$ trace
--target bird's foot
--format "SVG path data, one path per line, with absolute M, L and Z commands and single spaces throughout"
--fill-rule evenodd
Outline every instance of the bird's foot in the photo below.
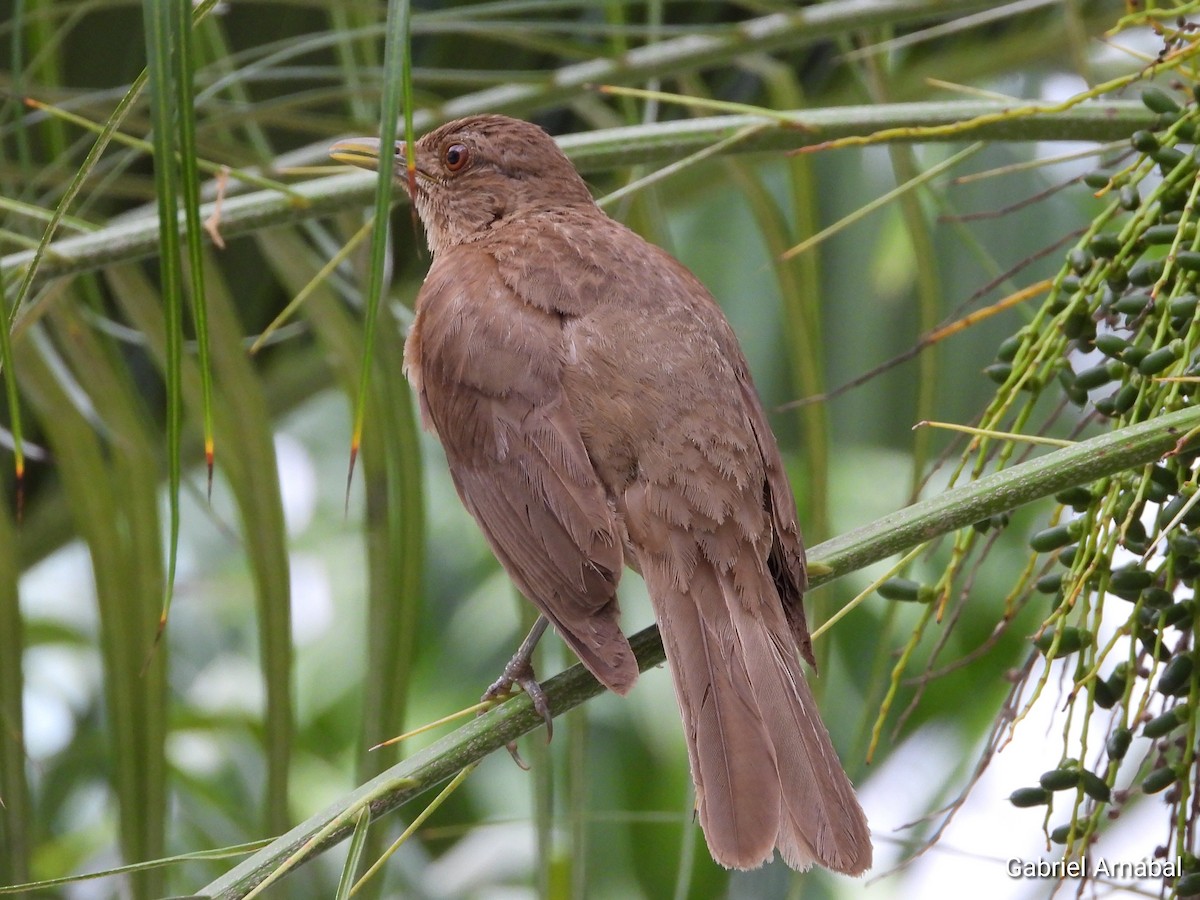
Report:
M 553 721 L 548 699 L 543 688 L 537 680 L 531 663 L 527 656 L 519 653 L 505 666 L 502 676 L 489 686 L 481 698 L 484 703 L 506 699 L 512 695 L 514 686 L 519 687 L 530 699 L 536 712 L 542 717 L 546 725 L 547 743 L 552 737 Z M 506 745 L 515 762 L 523 769 L 529 769 L 518 753 L 515 741 Z

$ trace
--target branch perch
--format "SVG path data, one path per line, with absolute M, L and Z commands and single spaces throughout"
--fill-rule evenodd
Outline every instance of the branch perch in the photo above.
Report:
M 814 568 L 814 587 L 961 527 L 1071 487 L 1149 463 L 1176 449 L 1181 439 L 1200 424 L 1200 407 L 1192 407 L 1091 439 L 995 473 L 917 503 L 814 547 L 808 552 Z M 232 900 L 243 897 L 282 866 L 297 867 L 350 835 L 359 811 L 367 805 L 374 820 L 454 775 L 459 770 L 543 724 L 526 695 L 521 695 L 473 721 L 358 788 L 287 833 L 202 889 L 195 899 Z M 604 690 L 582 665 L 576 665 L 543 683 L 552 711 L 559 716 Z M 663 662 L 664 654 L 656 627 L 649 627 L 630 639 L 641 671 Z

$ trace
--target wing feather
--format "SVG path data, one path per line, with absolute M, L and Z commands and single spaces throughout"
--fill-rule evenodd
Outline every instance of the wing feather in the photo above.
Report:
M 457 249 L 452 273 L 436 260 L 419 296 L 417 318 L 406 349 L 406 365 L 419 394 L 425 421 L 440 437 L 457 490 L 515 584 L 551 623 L 597 678 L 618 693 L 626 693 L 637 677 L 636 661 L 620 628 L 616 588 L 623 565 L 623 546 L 613 508 L 590 460 L 561 383 L 565 359 L 561 317 L 523 304 L 497 276 L 487 254 Z

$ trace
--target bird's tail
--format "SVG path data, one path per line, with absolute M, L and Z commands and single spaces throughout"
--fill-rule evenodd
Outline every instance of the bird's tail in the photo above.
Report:
M 870 868 L 872 855 L 868 824 L 834 750 L 800 666 L 792 637 L 770 576 L 748 547 L 732 568 L 719 568 L 699 555 L 685 586 L 678 583 L 678 568 L 642 563 L 674 682 L 686 734 L 701 826 L 714 860 L 729 868 L 752 869 L 771 859 L 776 847 L 788 865 L 802 871 L 813 863 L 854 876 Z

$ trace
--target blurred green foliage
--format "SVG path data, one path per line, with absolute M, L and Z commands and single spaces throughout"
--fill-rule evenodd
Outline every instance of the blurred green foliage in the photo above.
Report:
M 151 252 L 123 252 L 125 229 L 154 221 L 155 164 L 146 150 L 114 141 L 88 169 L 84 161 L 97 136 L 52 110 L 104 124 L 146 64 L 142 11 L 132 2 L 16 0 L 0 4 L 0 265 L 13 322 L 10 366 L 28 447 L 20 524 L 11 465 L 0 471 L 0 885 L 48 879 L 272 837 L 431 740 L 370 752 L 385 738 L 473 703 L 516 647 L 526 610 L 457 500 L 436 444 L 418 433 L 400 363 L 403 333 L 427 260 L 406 206 L 392 215 L 392 268 L 380 336 L 366 348 L 361 325 L 367 254 L 355 250 L 256 355 L 245 348 L 362 225 L 371 185 L 325 166 L 324 150 L 337 136 L 378 132 L 384 3 L 311 0 L 197 5 L 194 70 L 196 145 L 179 152 L 297 186 L 318 185 L 321 215 L 268 211 L 279 197 L 232 176 L 202 188 L 259 211 L 204 255 L 217 443 L 214 495 L 205 499 L 199 360 L 189 331 L 183 360 L 184 438 L 178 449 L 164 440 L 164 331 L 159 261 Z M 1000 169 L 1080 147 L 992 142 L 950 174 L 992 173 L 968 184 L 941 177 L 784 263 L 778 254 L 951 155 L 960 145 L 939 143 L 725 156 L 686 169 L 609 209 L 676 255 L 711 287 L 737 330 L 784 448 L 810 543 L 844 532 L 907 504 L 954 440 L 912 427 L 920 419 L 973 422 L 996 393 L 983 371 L 1001 342 L 1033 317 L 1036 303 L 1004 312 L 824 402 L 782 410 L 791 401 L 832 390 L 909 351 L 932 329 L 1059 271 L 1066 250 L 1053 247 L 1099 212 L 1087 187 L 1050 192 L 1096 165 L 1092 159 Z M 1118 21 L 1112 3 L 1024 4 L 974 19 L 992 3 L 830 0 L 799 12 L 788 3 L 551 2 L 417 5 L 411 51 L 420 129 L 462 111 L 497 111 L 532 118 L 559 136 L 707 114 L 700 110 L 596 93 L 594 79 L 778 109 L 846 108 L 852 131 L 872 132 L 867 108 L 899 101 L 953 101 L 949 83 L 1028 99 L 1062 98 L 1143 64 L 1095 41 Z M 730 875 L 712 864 L 692 820 L 685 752 L 666 673 L 657 670 L 626 700 L 604 695 L 561 720 L 549 749 L 537 734 L 521 743 L 531 774 L 493 754 L 367 887 L 382 896 L 499 896 L 505 888 L 557 897 L 853 896 L 862 885 L 779 867 Z M 968 779 L 1045 612 L 1005 601 L 1047 511 L 1019 510 L 995 533 L 944 627 L 921 631 L 871 757 L 878 770 L 905 741 L 957 761 L 918 793 L 923 813 L 952 800 Z M 818 692 L 847 769 L 859 783 L 896 657 L 926 610 L 873 597 L 820 640 Z M 110 253 L 66 277 L 42 279 L 12 308 L 29 257 L 71 178 L 84 178 L 55 238 L 87 233 Z M 64 896 L 159 896 L 192 892 L 233 865 L 217 858 L 57 889 Z M 173 451 L 185 461 L 176 598 L 162 642 L 153 644 L 167 553 L 165 477 Z M 344 855 L 339 849 L 284 882 L 272 896 L 332 897 Z M 346 476 L 359 364 L 368 352 L 373 365 L 362 454 L 347 496 Z M 586 172 L 599 197 L 648 172 L 615 134 L 608 149 L 619 161 Z M 810 615 L 820 623 L 884 572 L 881 566 L 843 578 L 810 597 Z M 934 831 L 930 823 L 878 838 L 885 865 L 903 858 Z M 629 632 L 651 621 L 643 587 L 630 573 L 622 596 Z M 415 804 L 372 828 L 370 860 L 420 811 Z M 934 584 L 952 556 L 949 541 L 916 562 L 906 575 Z M 119 131 L 146 139 L 151 108 L 139 95 Z M 548 639 L 540 669 L 553 672 L 572 661 Z M 904 717 L 925 667 L 949 670 L 921 687 L 918 704 Z M 1147 30 L 1127 32 L 1152 57 L 1161 42 Z M 51 243 L 44 262 L 57 266 L 71 246 Z M 602 78 L 567 68 L 603 59 Z M 869 794 L 884 799 L 916 788 L 891 784 Z

